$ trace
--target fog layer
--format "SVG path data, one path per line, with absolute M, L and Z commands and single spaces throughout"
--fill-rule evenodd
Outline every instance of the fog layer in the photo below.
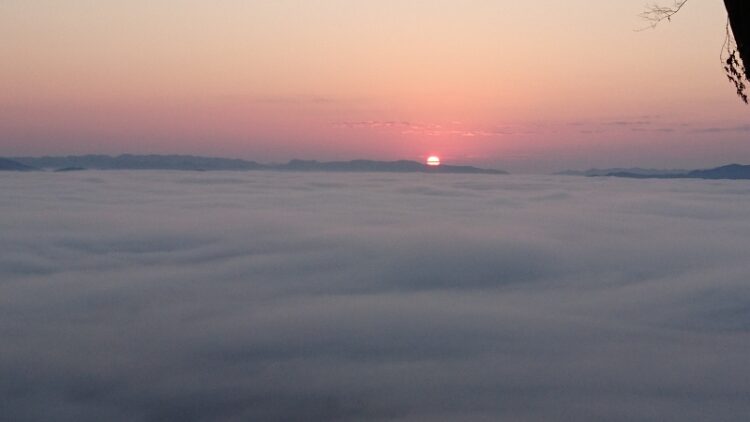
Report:
M 0 174 L 0 407 L 3 419 L 17 421 L 325 421 L 332 420 L 463 421 L 737 421 L 750 415 L 750 259 L 750 182 L 681 180 L 625 180 L 529 176 L 135 172 Z

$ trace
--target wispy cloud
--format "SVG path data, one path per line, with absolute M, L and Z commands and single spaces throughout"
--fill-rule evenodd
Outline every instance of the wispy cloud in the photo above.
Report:
M 717 126 L 713 126 L 696 128 L 691 131 L 697 133 L 715 133 L 738 132 L 750 132 L 750 124 L 739 124 L 741 125 Z
M 608 126 L 631 127 L 637 127 L 650 126 L 661 123 L 664 123 L 665 119 L 659 115 L 641 115 L 637 116 L 633 116 L 603 121 L 601 124 Z
M 413 125 L 407 121 L 387 121 L 367 120 L 365 121 L 348 121 L 335 123 L 334 127 L 354 129 L 371 129 L 394 128 L 404 129 L 405 128 L 409 128 Z
M 477 137 L 496 137 L 528 132 L 517 129 L 507 126 L 500 126 L 490 129 L 485 129 L 466 127 L 463 122 L 457 121 L 453 121 L 447 124 L 424 123 L 405 121 L 383 121 L 370 120 L 366 121 L 351 121 L 335 123 L 334 127 L 353 129 L 386 130 L 394 130 L 401 134 L 415 134 L 425 136 L 453 136 L 470 138 Z
M 658 115 L 645 115 L 627 118 L 582 122 L 584 121 L 577 121 L 569 123 L 568 126 L 578 129 L 578 133 L 590 135 L 591 134 L 601 134 L 611 132 L 619 132 L 624 131 L 644 133 L 671 133 L 685 128 L 686 124 L 667 120 Z
M 319 104 L 321 105 L 337 103 L 339 101 L 329 97 L 321 96 L 299 95 L 297 96 L 262 96 L 252 97 L 252 100 L 257 103 L 272 104 L 280 104 L 284 105 L 295 104 Z

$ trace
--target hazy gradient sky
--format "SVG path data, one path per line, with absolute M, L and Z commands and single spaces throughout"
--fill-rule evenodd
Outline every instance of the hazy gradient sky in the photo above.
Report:
M 737 161 L 750 162 L 750 109 L 739 102 L 723 74 L 719 56 L 724 37 L 726 17 L 721 0 L 691 1 L 673 21 L 652 31 L 635 32 L 645 24 L 636 16 L 645 7 L 642 0 L 591 1 L 427 0 L 155 0 L 109 1 L 3 0 L 0 9 L 0 155 L 104 153 L 187 153 L 280 161 L 296 158 L 337 159 L 418 159 L 435 152 L 447 162 L 497 166 L 515 171 L 544 171 L 595 166 L 705 167 Z

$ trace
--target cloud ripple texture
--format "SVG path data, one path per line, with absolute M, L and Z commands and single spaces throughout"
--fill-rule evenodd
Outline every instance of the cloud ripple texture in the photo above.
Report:
M 91 171 L 72 173 L 2 174 L 0 182 L 0 401 L 4 421 L 649 421 L 737 421 L 750 415 L 750 183 L 737 181 L 592 179 L 579 177 L 227 172 L 222 173 Z

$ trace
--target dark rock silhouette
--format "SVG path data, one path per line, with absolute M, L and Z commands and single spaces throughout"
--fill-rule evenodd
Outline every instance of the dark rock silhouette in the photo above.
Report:
M 729 17 L 729 21 L 736 43 L 738 51 L 744 65 L 744 75 L 746 80 L 750 80 L 750 3 L 746 0 L 726 0 L 724 1 Z

